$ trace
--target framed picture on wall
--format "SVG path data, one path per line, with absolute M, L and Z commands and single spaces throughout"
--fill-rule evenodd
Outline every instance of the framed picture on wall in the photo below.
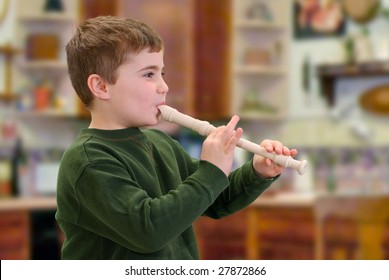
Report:
M 345 31 L 345 16 L 343 12 L 341 0 L 293 0 L 293 17 L 294 37 L 297 39 L 307 39 L 337 36 L 343 35 Z

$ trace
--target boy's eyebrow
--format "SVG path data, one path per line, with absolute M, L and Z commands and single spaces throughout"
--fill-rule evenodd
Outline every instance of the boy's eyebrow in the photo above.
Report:
M 139 70 L 138 72 L 144 71 L 147 70 L 156 70 L 156 71 L 160 69 L 161 69 L 159 66 L 155 65 L 151 65 L 144 67 Z M 164 67 L 162 67 L 162 69 L 163 71 Z

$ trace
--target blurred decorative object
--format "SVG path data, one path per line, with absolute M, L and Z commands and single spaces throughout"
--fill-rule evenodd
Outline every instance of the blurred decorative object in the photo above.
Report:
M 272 63 L 274 64 L 278 64 L 282 63 L 283 49 L 283 45 L 281 41 L 277 40 L 273 45 L 271 49 L 272 57 Z
M 246 13 L 246 18 L 252 20 L 260 20 L 267 21 L 269 22 L 273 20 L 273 16 L 271 11 L 266 3 L 261 1 L 259 2 L 257 1 L 248 6 Z
M 253 112 L 277 113 L 277 109 L 274 107 L 259 100 L 259 95 L 256 89 L 250 89 L 245 95 L 242 106 L 240 110 L 245 113 L 252 112 Z
M 2 0 L 0 3 L 0 24 L 6 17 L 8 12 L 9 0 Z
M 53 34 L 47 34 L 41 33 L 43 34 L 32 34 L 28 36 L 27 41 L 27 48 L 26 53 L 27 59 L 32 60 L 42 60 L 46 59 L 53 60 L 58 59 L 59 47 L 59 41 L 57 36 Z
M 17 98 L 18 96 L 13 93 L 12 90 L 12 60 L 14 56 L 18 53 L 19 53 L 19 50 L 13 47 L 9 44 L 7 44 L 3 46 L 0 46 L 0 54 L 4 55 L 5 59 L 5 68 L 4 75 L 5 87 L 4 92 L 0 92 L 0 100 L 11 101 Z
M 34 90 L 35 105 L 35 109 L 39 111 L 40 110 L 44 110 L 48 108 L 51 104 L 52 94 L 52 90 L 50 85 L 48 81 L 42 81 Z
M 6 158 L 0 157 L 0 198 L 7 197 L 11 196 L 11 164 L 10 160 Z
M 354 57 L 356 58 L 356 62 L 361 63 L 371 61 L 373 57 L 371 43 L 368 35 L 363 33 L 364 34 L 358 34 L 353 37 L 354 43 Z
M 250 48 L 245 51 L 244 56 L 244 63 L 248 65 L 269 65 L 271 62 L 271 55 L 270 51 L 266 49 L 256 48 Z
M 294 0 L 294 34 L 297 39 L 302 39 L 324 37 L 344 34 L 345 29 L 345 21 L 340 0 L 329 0 L 325 1 L 317 0 Z
M 310 82 L 312 77 L 311 76 L 311 63 L 309 55 L 305 55 L 305 57 L 302 64 L 302 70 L 301 68 L 302 73 L 301 78 L 302 76 L 302 86 L 307 97 L 308 97 L 308 96 L 310 92 L 311 86 Z M 308 102 L 308 98 L 307 99 Z
M 355 62 L 355 58 L 354 53 L 355 55 L 354 46 L 354 40 L 349 36 L 347 36 L 344 41 L 345 58 L 344 60 L 347 65 L 356 63 Z
M 14 119 L 10 116 L 5 116 L 4 118 L 3 116 L 1 131 L 2 138 L 1 140 L 5 142 L 11 143 L 14 142 L 18 134 L 18 129 L 17 124 Z
M 373 54 L 371 42 L 369 36 L 367 29 L 363 29 L 360 33 L 347 36 L 344 42 L 345 54 L 345 64 L 363 63 L 368 62 L 373 60 Z
M 362 109 L 366 112 L 376 115 L 383 116 L 389 116 L 389 85 L 382 85 L 371 89 L 362 94 L 359 99 L 359 104 Z
M 339 155 L 338 154 L 335 150 L 330 150 L 324 155 L 326 162 L 327 167 L 328 165 L 328 170 L 326 184 L 326 188 L 327 192 L 332 193 L 336 192 L 337 186 L 337 180 L 335 172 L 336 167 Z
M 63 10 L 63 5 L 61 1 L 62 0 L 46 0 L 45 6 L 44 7 L 44 11 L 47 12 L 62 12 Z
M 380 8 L 380 0 L 341 0 L 343 9 L 345 13 L 345 15 L 355 22 L 361 24 L 367 23 L 372 20 L 376 17 Z

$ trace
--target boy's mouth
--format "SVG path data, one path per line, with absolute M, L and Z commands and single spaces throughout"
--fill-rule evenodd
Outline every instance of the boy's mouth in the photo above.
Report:
M 160 111 L 159 107 L 162 105 L 165 105 L 166 103 L 167 102 L 162 102 L 157 105 L 157 106 L 159 113 Z

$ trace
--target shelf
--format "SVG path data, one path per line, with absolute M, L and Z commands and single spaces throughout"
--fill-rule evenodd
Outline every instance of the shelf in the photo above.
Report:
M 239 114 L 240 119 L 243 120 L 248 120 L 248 121 L 252 120 L 277 121 L 281 121 L 285 119 L 285 116 L 278 113 L 273 113 L 259 112 L 261 111 L 255 112 L 248 112 L 240 111 Z
M 389 61 L 372 61 L 364 63 L 356 64 L 334 64 L 322 65 L 318 67 L 318 75 L 328 77 L 345 77 L 358 76 L 356 77 L 364 76 L 368 76 L 389 75 Z
M 18 49 L 11 46 L 12 45 L 7 44 L 5 45 L 0 46 L 0 53 L 5 55 L 6 56 L 12 56 L 17 54 L 20 53 L 21 50 Z
M 38 60 L 34 61 L 26 61 L 20 64 L 20 67 L 26 70 L 45 70 L 58 71 L 58 70 L 62 71 L 67 70 L 67 64 L 68 63 L 55 60 Z
M 52 197 L 45 197 L 23 198 L 6 198 L 0 199 L 0 210 L 1 212 L 5 211 L 22 210 L 42 210 L 51 209 L 55 210 L 56 208 L 56 197 L 54 196 Z
M 263 31 L 264 30 L 279 31 L 283 31 L 284 27 L 278 23 L 261 21 L 255 20 L 238 20 L 235 22 L 235 26 L 236 28 L 247 29 L 258 29 Z
M 270 66 L 240 66 L 235 68 L 234 73 L 236 74 L 240 74 L 259 75 L 285 75 L 286 71 L 283 69 L 278 67 Z
M 387 76 L 389 73 L 389 61 L 373 61 L 364 63 L 356 64 L 334 64 L 322 65 L 318 66 L 317 71 L 318 76 L 320 79 L 321 86 L 323 94 L 326 99 L 329 106 L 333 106 L 335 102 L 334 97 L 334 90 L 337 79 L 342 78 L 351 78 L 370 77 Z
M 4 93 L 0 92 L 0 101 L 11 102 L 17 100 L 19 97 L 19 95 L 11 93 Z
M 43 14 L 31 15 L 23 15 L 18 17 L 19 21 L 20 21 L 27 24 L 34 23 L 51 23 L 55 22 L 62 23 L 73 23 L 77 21 L 77 18 L 73 15 L 66 14 L 62 13 L 41 13 Z
M 37 111 L 19 112 L 18 111 L 17 116 L 21 118 L 59 118 L 57 119 L 64 118 L 72 118 L 76 119 L 87 118 L 73 112 L 68 112 L 56 110 L 48 110 Z

